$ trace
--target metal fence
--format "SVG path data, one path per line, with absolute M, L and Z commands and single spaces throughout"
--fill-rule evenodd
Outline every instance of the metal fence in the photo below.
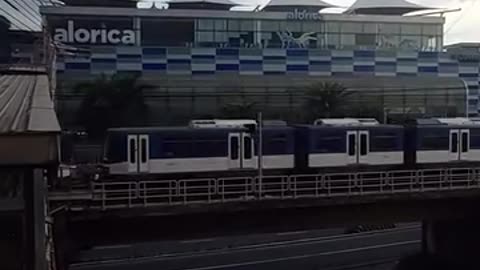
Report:
M 91 185 L 91 197 L 89 197 L 89 207 L 106 210 L 123 208 L 180 205 L 209 204 L 235 202 L 245 202 L 263 200 L 292 200 L 304 198 L 326 198 L 415 193 L 438 191 L 480 189 L 480 168 L 455 168 L 451 169 L 437 169 L 367 172 L 318 174 L 306 175 L 282 175 L 258 177 L 240 177 L 164 180 L 132 181 L 123 181 L 95 183 Z

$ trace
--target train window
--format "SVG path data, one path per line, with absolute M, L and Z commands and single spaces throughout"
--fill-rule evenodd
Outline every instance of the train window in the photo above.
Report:
M 239 138 L 237 137 L 231 137 L 230 140 L 230 158 L 233 160 L 238 160 L 239 156 Z
M 371 151 L 376 152 L 386 152 L 394 150 L 400 150 L 401 146 L 399 140 L 399 136 L 401 136 L 394 133 L 384 133 L 386 134 L 377 135 L 373 135 L 373 137 L 371 133 Z
M 228 156 L 228 152 L 227 139 L 221 138 L 196 138 L 193 144 L 193 157 L 224 157 Z
M 339 136 L 327 136 L 323 137 L 318 138 L 317 141 L 315 148 L 315 152 L 318 153 L 345 153 L 345 142 L 343 138 Z
M 348 137 L 348 155 L 350 156 L 355 156 L 356 134 L 349 134 Z
M 360 155 L 363 156 L 367 155 L 368 139 L 368 138 L 367 134 L 360 134 Z
M 422 134 L 421 132 L 420 135 L 419 141 L 420 139 L 419 148 L 421 150 L 448 150 L 449 148 L 449 139 L 448 130 L 439 130 L 437 129 L 433 130 L 427 131 Z
M 141 141 L 141 163 L 146 163 L 147 161 L 147 143 L 145 138 L 142 138 Z
M 136 140 L 132 138 L 133 139 L 130 139 L 129 147 L 130 149 L 130 163 L 136 163 L 136 153 L 135 149 L 136 147 L 135 143 L 136 145 Z
M 265 138 L 266 136 L 264 138 L 264 143 L 263 154 L 266 155 L 284 154 L 286 150 L 287 145 L 287 141 L 286 137 L 282 135 L 283 136 L 278 136 L 270 138 Z
M 463 153 L 468 152 L 469 142 L 469 137 L 467 132 L 462 132 L 462 151 Z
M 451 152 L 453 153 L 457 153 L 458 151 L 458 133 L 452 133 L 451 136 Z
M 252 141 L 251 137 L 244 137 L 244 155 L 245 159 L 251 159 L 252 157 Z
M 470 129 L 470 148 L 473 149 L 480 149 L 480 129 Z
M 192 155 L 192 146 L 191 141 L 168 141 L 164 140 L 163 145 L 163 153 L 164 157 L 169 158 L 182 158 L 191 157 Z

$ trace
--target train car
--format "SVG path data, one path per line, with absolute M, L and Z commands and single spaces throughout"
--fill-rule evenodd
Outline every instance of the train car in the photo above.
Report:
M 375 119 L 320 119 L 315 122 L 315 125 L 299 126 L 296 127 L 296 163 L 299 169 L 316 169 L 335 168 L 355 166 L 369 166 L 376 168 L 375 166 L 387 166 L 402 165 L 404 161 L 404 126 L 386 125 L 379 124 Z
M 251 125 L 256 125 L 255 121 L 211 121 L 202 120 L 190 123 L 189 127 L 157 128 L 122 128 L 108 129 L 105 153 L 105 161 L 109 169 L 109 175 L 125 175 L 148 174 L 154 175 L 193 174 L 252 170 L 258 167 L 257 149 L 258 139 Z M 263 167 L 267 170 L 279 170 L 292 169 L 294 165 L 294 131 L 291 127 L 275 125 L 263 127 Z
M 412 123 L 407 127 L 406 140 L 406 165 L 409 167 L 431 167 L 436 165 L 443 167 L 448 166 L 457 167 L 470 166 L 474 163 L 480 162 L 480 122 L 474 119 L 460 118 L 432 118 L 428 119 L 418 119 Z

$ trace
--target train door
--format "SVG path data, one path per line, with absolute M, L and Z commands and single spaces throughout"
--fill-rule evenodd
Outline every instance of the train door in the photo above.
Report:
M 358 132 L 356 131 L 347 131 L 346 140 L 346 146 L 347 154 L 346 165 L 357 164 L 358 162 L 358 138 Z
M 149 136 L 147 135 L 140 135 L 138 136 L 139 144 L 138 158 L 139 162 L 139 172 L 142 173 L 148 173 L 149 171 L 149 162 L 150 158 L 149 147 Z
M 456 129 L 451 129 L 449 135 L 449 161 L 456 161 L 460 160 L 460 137 L 459 139 L 460 130 Z
M 150 157 L 149 148 L 149 135 L 128 135 L 127 142 L 127 148 L 128 170 L 129 173 L 147 173 L 149 170 L 149 161 Z
M 470 149 L 470 130 L 468 129 L 463 129 L 461 130 L 460 131 L 460 141 L 459 146 L 460 144 L 459 155 L 460 155 L 459 159 L 462 160 L 468 160 L 470 159 L 469 155 Z
M 138 140 L 137 135 L 128 135 L 127 151 L 128 167 L 128 172 L 131 173 L 137 173 L 138 167 L 137 152 L 138 144 Z
M 254 158 L 254 143 L 253 139 L 251 135 L 247 133 L 242 133 L 242 168 L 247 169 L 248 169 L 256 168 L 257 163 L 255 159 Z
M 358 140 L 357 145 L 358 145 L 357 149 L 358 149 L 357 153 L 358 157 L 358 163 L 363 164 L 368 164 L 369 162 L 369 154 L 370 150 L 369 137 L 369 131 L 358 131 Z
M 241 137 L 241 133 L 230 133 L 228 137 L 228 165 L 230 169 L 238 169 L 242 168 L 242 160 Z

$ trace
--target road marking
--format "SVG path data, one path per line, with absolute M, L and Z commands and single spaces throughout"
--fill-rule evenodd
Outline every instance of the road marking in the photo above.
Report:
M 225 250 L 197 252 L 166 254 L 158 256 L 144 257 L 124 259 L 114 259 L 99 261 L 78 263 L 71 265 L 77 268 L 87 267 L 91 265 L 107 264 L 112 265 L 128 264 L 134 261 L 139 262 L 143 261 L 144 262 L 161 261 L 181 259 L 218 255 L 229 254 L 262 250 L 283 248 L 286 246 L 295 246 L 308 245 L 340 241 L 344 241 L 368 238 L 369 237 L 373 237 L 389 235 L 397 233 L 412 231 L 419 228 L 419 226 L 413 226 L 415 227 L 404 228 L 398 228 L 382 231 L 360 233 L 353 235 L 342 235 L 312 238 L 305 238 L 296 240 L 273 242 L 269 243 L 241 246 Z
M 301 255 L 286 257 L 271 259 L 252 261 L 240 263 L 219 265 L 202 267 L 194 268 L 186 268 L 182 270 L 209 270 L 229 268 L 236 267 L 248 266 L 262 264 L 274 263 L 278 262 L 294 260 L 304 259 L 321 256 L 326 256 L 364 251 L 391 247 L 407 245 L 422 243 L 420 240 L 414 240 L 412 241 L 396 242 L 394 243 L 379 245 L 348 249 L 335 251 L 316 253 Z
M 283 248 L 286 246 L 293 246 L 310 245 L 340 241 L 344 241 L 362 239 L 372 237 L 389 235 L 411 231 L 421 228 L 416 226 L 410 228 L 394 229 L 379 231 L 373 231 L 360 233 L 353 235 L 338 235 L 321 237 L 305 238 L 293 240 L 277 241 L 268 243 L 254 244 L 236 247 L 231 249 L 227 251 L 218 252 L 218 254 L 223 253 L 227 253 L 240 252 L 252 250 L 263 250 L 270 249 Z
M 310 231 L 294 231 L 292 232 L 285 232 L 275 234 L 278 236 L 287 236 L 296 235 L 308 233 Z
M 179 242 L 183 244 L 201 243 L 207 242 L 211 242 L 215 240 L 215 238 L 208 238 L 204 239 L 196 239 L 180 241 Z
M 114 249 L 126 248 L 130 248 L 133 246 L 131 245 L 112 245 L 108 246 L 96 246 L 91 248 L 91 250 L 97 250 Z

